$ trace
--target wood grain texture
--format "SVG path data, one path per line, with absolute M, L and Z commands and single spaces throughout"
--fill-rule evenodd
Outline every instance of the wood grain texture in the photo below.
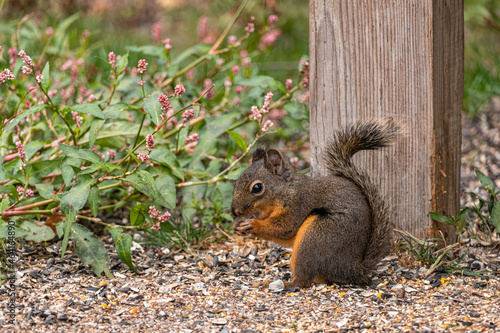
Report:
M 355 163 L 369 174 L 372 179 L 381 189 L 395 213 L 395 226 L 421 237 L 428 236 L 432 224 L 427 212 L 432 211 L 456 215 L 459 208 L 459 186 L 462 96 L 463 90 L 463 0 L 310 0 L 310 62 L 311 162 L 313 175 L 327 174 L 322 157 L 325 145 L 333 130 L 360 120 L 391 117 L 405 124 L 405 134 L 393 147 L 375 152 L 361 152 L 355 156 Z M 449 227 L 442 229 L 450 240 L 454 237 Z

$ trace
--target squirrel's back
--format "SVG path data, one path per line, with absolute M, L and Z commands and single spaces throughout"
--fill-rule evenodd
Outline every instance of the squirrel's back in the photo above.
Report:
M 400 126 L 391 119 L 385 119 L 380 121 L 358 122 L 351 126 L 338 131 L 333 136 L 330 142 L 325 155 L 326 165 L 332 175 L 344 178 L 355 184 L 367 201 L 370 211 L 371 230 L 367 246 L 363 257 L 362 264 L 367 275 L 376 268 L 377 263 L 384 257 L 390 247 L 390 243 L 392 227 L 390 209 L 383 199 L 377 187 L 371 181 L 365 172 L 358 170 L 351 161 L 352 156 L 357 152 L 363 150 L 372 150 L 382 148 L 391 144 L 401 130 Z

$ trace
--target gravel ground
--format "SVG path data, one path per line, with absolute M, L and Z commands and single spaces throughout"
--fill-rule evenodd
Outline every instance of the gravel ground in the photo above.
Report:
M 61 259 L 56 244 L 48 247 L 30 243 L 21 250 L 18 267 L 16 310 L 18 314 L 14 325 L 8 324 L 5 315 L 8 302 L 5 285 L 0 287 L 1 303 L 0 324 L 3 332 L 25 331 L 32 332 L 88 332 L 92 331 L 149 332 L 324 332 L 336 331 L 485 332 L 500 332 L 500 247 L 484 247 L 462 248 L 465 257 L 459 266 L 463 273 L 449 275 L 439 268 L 432 272 L 410 259 L 406 252 L 395 251 L 381 262 L 371 284 L 367 287 L 318 285 L 308 289 L 283 288 L 281 281 L 290 279 L 288 250 L 262 241 L 237 239 L 189 254 L 164 248 L 134 246 L 133 255 L 134 261 L 141 274 L 135 275 L 119 260 L 109 238 L 104 237 L 111 259 L 113 280 L 97 277 L 70 251 Z M 472 167 L 478 167 L 500 186 L 500 114 L 498 106 L 487 111 L 476 124 L 467 118 L 464 123 L 462 177 L 462 203 L 470 200 L 465 192 L 477 189 L 478 184 Z M 276 281 L 268 287 L 253 288 L 252 283 L 267 279 Z

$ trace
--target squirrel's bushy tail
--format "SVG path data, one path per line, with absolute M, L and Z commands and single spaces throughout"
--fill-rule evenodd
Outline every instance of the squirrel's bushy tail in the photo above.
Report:
M 391 222 L 391 214 L 388 206 L 383 199 L 377 187 L 373 185 L 369 178 L 365 173 L 358 170 L 351 162 L 351 157 L 357 152 L 364 150 L 372 150 L 384 147 L 390 145 L 400 131 L 400 126 L 391 119 L 384 119 L 380 121 L 358 122 L 351 126 L 337 132 L 333 136 L 326 153 L 326 165 L 328 170 L 334 175 L 345 178 L 353 182 L 361 191 L 365 197 L 370 207 L 372 220 L 371 233 L 365 254 L 362 263 L 364 274 L 363 279 L 368 280 L 368 275 L 375 269 L 377 264 L 387 252 L 390 246 L 391 233 L 392 229 Z

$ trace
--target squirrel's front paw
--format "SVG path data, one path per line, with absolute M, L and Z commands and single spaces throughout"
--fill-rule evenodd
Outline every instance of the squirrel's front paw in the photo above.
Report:
M 235 221 L 233 229 L 235 233 L 241 236 L 244 236 L 250 234 L 252 230 L 251 220 L 242 218 L 242 219 L 237 220 Z

